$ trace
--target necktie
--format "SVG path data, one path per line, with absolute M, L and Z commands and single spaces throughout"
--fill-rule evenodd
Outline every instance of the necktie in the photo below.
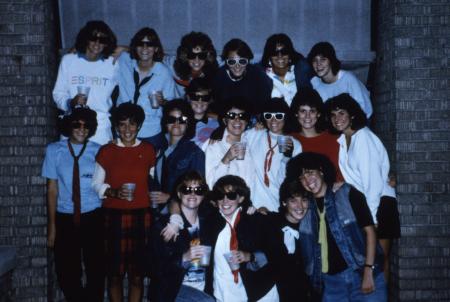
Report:
M 295 240 L 299 238 L 299 232 L 288 226 L 285 226 L 282 230 L 284 233 L 284 243 L 288 251 L 288 254 L 294 254 L 296 249 Z
M 231 232 L 230 247 L 230 251 L 234 250 L 238 250 L 238 242 L 236 230 L 236 226 L 238 225 L 240 218 L 240 211 L 239 211 L 234 222 L 233 226 L 227 221 L 226 221 L 230 228 Z M 234 282 L 237 283 L 238 283 L 238 279 L 239 269 L 232 271 L 234 278 Z
M 72 187 L 72 198 L 74 205 L 74 223 L 76 226 L 80 226 L 81 206 L 80 185 L 79 164 L 78 162 L 84 151 L 87 145 L 87 141 L 85 141 L 81 150 L 79 154 L 75 156 L 73 148 L 69 140 L 68 141 L 68 145 L 70 153 L 74 160 L 73 168 Z
M 321 256 L 322 270 L 323 274 L 328 272 L 328 248 L 327 233 L 325 217 L 325 205 L 322 212 L 320 212 L 318 208 L 319 220 L 319 239 L 318 241 L 321 247 Z
M 135 85 L 135 89 L 134 93 L 133 102 L 135 104 L 137 104 L 138 99 L 140 95 L 140 88 L 148 82 L 149 82 L 153 75 L 152 73 L 150 76 L 146 77 L 140 82 L 139 81 L 139 75 L 137 71 L 135 69 L 133 72 L 133 76 Z
M 264 183 L 268 188 L 270 183 L 269 180 L 268 173 L 270 170 L 275 147 L 277 146 L 277 142 L 274 146 L 271 146 L 271 137 L 268 131 L 267 133 L 267 137 L 269 149 L 266 153 L 264 165 Z

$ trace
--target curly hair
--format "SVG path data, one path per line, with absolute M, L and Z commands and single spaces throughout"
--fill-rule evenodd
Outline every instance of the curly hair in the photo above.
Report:
M 315 125 L 315 129 L 317 132 L 321 132 L 326 129 L 326 118 L 324 112 L 324 105 L 319 93 L 315 90 L 309 87 L 305 87 L 298 91 L 294 97 L 290 107 L 291 114 L 295 116 L 297 115 L 299 110 L 301 106 L 308 106 L 317 110 L 320 115 Z M 297 119 L 295 119 L 293 127 L 297 131 L 301 131 L 301 126 Z
M 261 61 L 262 66 L 266 68 L 270 66 L 270 59 L 273 55 L 276 50 L 277 46 L 280 45 L 287 49 L 290 61 L 290 65 L 295 65 L 302 56 L 294 49 L 293 44 L 290 38 L 286 34 L 282 33 L 277 33 L 279 34 L 274 34 L 269 37 L 266 41 Z
M 192 31 L 192 32 L 182 37 L 180 45 L 177 49 L 177 54 L 176 59 L 174 63 L 174 69 L 176 74 L 180 79 L 185 80 L 189 80 L 191 73 L 191 69 L 187 57 L 189 52 L 191 52 L 194 48 L 199 47 L 208 54 L 203 68 L 203 72 L 206 77 L 212 77 L 216 72 L 218 68 L 217 54 L 212 41 L 207 34 L 200 32 L 196 32 Z
M 96 112 L 86 107 L 82 107 L 78 108 L 74 108 L 70 115 L 65 116 L 61 124 L 61 132 L 64 136 L 69 137 L 72 135 L 73 127 L 73 122 L 82 121 L 85 123 L 85 127 L 89 129 L 88 138 L 93 136 L 95 133 L 98 125 L 97 120 L 97 116 Z
M 307 57 L 308 62 L 312 65 L 312 63 L 315 57 L 319 55 L 329 59 L 330 61 L 332 72 L 335 76 L 341 68 L 341 61 L 337 59 L 335 50 L 332 44 L 328 42 L 319 42 L 314 45 L 311 49 Z
M 185 138 L 189 139 L 193 138 L 195 134 L 196 128 L 194 113 L 190 105 L 186 100 L 182 99 L 176 99 L 169 101 L 164 105 L 162 115 L 161 122 L 161 128 L 163 133 L 167 133 L 167 120 L 171 112 L 176 110 L 180 111 L 182 115 L 187 117 L 187 126 L 186 131 L 184 135 Z
M 145 28 L 140 29 L 133 37 L 130 42 L 129 49 L 130 47 L 130 54 L 131 58 L 138 60 L 139 60 L 139 57 L 136 51 L 137 45 L 137 44 L 145 38 L 148 38 L 150 42 L 152 42 L 156 44 L 157 49 L 154 54 L 153 56 L 153 60 L 159 62 L 163 61 L 164 55 L 164 51 L 160 39 L 158 35 L 154 29 L 147 27 L 143 27 Z
M 225 44 L 222 51 L 221 57 L 223 61 L 226 61 L 230 52 L 235 51 L 241 57 L 246 58 L 251 61 L 254 57 L 253 53 L 251 49 L 248 45 L 247 43 L 240 39 L 234 38 L 236 39 L 232 39 Z
M 105 46 L 102 52 L 103 57 L 107 58 L 112 54 L 117 46 L 117 39 L 115 35 L 109 26 L 105 22 L 98 20 L 93 20 L 87 22 L 83 28 L 78 32 L 76 39 L 75 45 L 75 49 L 80 53 L 85 54 L 88 43 L 93 34 L 97 33 L 101 33 L 105 35 L 108 40 L 108 42 Z
M 343 93 L 339 95 L 331 98 L 325 103 L 325 108 L 326 118 L 330 128 L 332 130 L 333 128 L 331 124 L 331 116 L 332 112 L 341 109 L 347 111 L 351 119 L 351 129 L 356 131 L 366 126 L 368 121 L 366 115 L 357 102 L 347 93 Z
M 114 127 L 118 127 L 121 121 L 124 121 L 128 119 L 132 122 L 135 122 L 138 126 L 139 129 L 142 125 L 145 118 L 145 114 L 144 111 L 141 106 L 134 104 L 130 102 L 120 104 L 113 112 L 113 114 L 112 118 Z
M 288 105 L 286 103 L 283 98 L 272 98 L 264 107 L 260 119 L 263 123 L 267 130 L 268 128 L 267 121 L 263 116 L 265 112 L 274 113 L 278 112 L 285 113 L 283 131 L 284 134 L 291 133 L 292 131 L 291 129 L 295 119 L 293 117 L 290 110 Z
M 246 183 L 245 180 L 238 176 L 234 175 L 225 175 L 217 180 L 212 189 L 211 196 L 212 200 L 216 201 L 219 200 L 219 196 L 224 195 L 226 187 L 231 187 L 233 191 L 237 193 L 240 196 L 245 198 L 241 204 L 242 209 L 245 211 L 252 205 L 250 197 L 250 189 Z
M 336 171 L 331 161 L 324 155 L 312 152 L 304 152 L 290 159 L 286 167 L 286 176 L 285 181 L 298 181 L 304 170 L 315 170 L 319 171 L 323 173 L 324 181 L 328 186 L 332 186 L 335 181 L 336 177 Z

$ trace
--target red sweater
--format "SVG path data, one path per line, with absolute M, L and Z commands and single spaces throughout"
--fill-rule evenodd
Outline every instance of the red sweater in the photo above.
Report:
M 291 135 L 298 140 L 299 140 L 302 146 L 302 152 L 313 152 L 321 154 L 326 156 L 330 159 L 334 166 L 337 172 L 336 177 L 336 181 L 345 181 L 340 171 L 339 166 L 339 145 L 337 141 L 338 136 L 333 135 L 328 132 L 324 131 L 317 136 L 308 138 L 304 136 L 299 133 L 292 133 Z
M 103 207 L 107 208 L 126 209 L 133 209 L 149 207 L 148 182 L 147 182 L 149 171 L 155 164 L 155 151 L 150 143 L 142 142 L 138 146 L 132 147 L 121 147 L 114 144 L 110 143 L 101 147 L 96 157 L 96 161 L 102 166 L 106 173 L 105 182 L 115 189 L 119 188 L 125 183 L 136 183 L 136 188 L 134 194 L 134 201 L 130 201 L 114 198 L 107 197 L 103 203 Z

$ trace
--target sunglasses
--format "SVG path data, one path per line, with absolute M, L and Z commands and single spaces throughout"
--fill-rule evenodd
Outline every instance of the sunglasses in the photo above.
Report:
M 215 192 L 215 200 L 223 200 L 225 197 L 226 196 L 228 200 L 233 200 L 233 201 L 237 199 L 238 195 L 238 193 L 236 192 L 230 191 L 232 192 L 223 192 L 217 191 L 219 192 Z
M 248 64 L 249 60 L 246 58 L 231 58 L 226 60 L 226 64 L 229 66 L 233 66 L 237 64 L 241 65 L 242 66 L 246 66 Z
M 271 56 L 280 56 L 289 55 L 290 53 L 288 49 L 286 48 L 280 48 L 282 49 L 274 50 L 271 54 Z
M 234 120 L 238 118 L 241 120 L 246 120 L 247 122 L 250 118 L 250 114 L 245 112 L 243 113 L 228 112 L 225 114 L 225 118 L 229 119 Z
M 157 43 L 152 41 L 140 41 L 136 42 L 136 47 L 157 47 Z
M 89 129 L 89 125 L 86 123 L 78 122 L 76 121 L 71 123 L 72 129 L 81 129 L 79 128 Z
M 175 117 L 173 116 L 168 116 L 166 120 L 167 124 L 172 124 L 176 123 L 181 124 L 186 124 L 188 119 L 186 116 Z
M 183 186 L 182 188 L 181 186 L 180 192 L 184 195 L 188 195 L 193 193 L 198 196 L 202 196 L 205 195 L 206 191 L 207 191 L 205 187 L 202 186 L 198 187 L 191 187 Z
M 274 118 L 279 121 L 284 120 L 285 114 L 286 113 L 279 112 L 273 113 L 269 112 L 265 112 L 263 115 L 264 119 L 269 120 L 273 118 Z
M 196 53 L 192 52 L 188 52 L 187 55 L 187 59 L 190 60 L 195 60 L 193 59 L 198 58 L 200 60 L 206 60 L 208 54 L 206 53 L 208 52 L 200 52 Z
M 192 101 L 198 101 L 209 102 L 211 99 L 211 95 L 208 94 L 204 95 L 199 95 L 192 93 L 193 94 L 189 94 L 189 100 Z
M 109 40 L 109 38 L 107 37 L 100 37 L 96 35 L 91 35 L 88 39 L 89 41 L 94 42 L 98 41 L 101 44 L 108 44 Z

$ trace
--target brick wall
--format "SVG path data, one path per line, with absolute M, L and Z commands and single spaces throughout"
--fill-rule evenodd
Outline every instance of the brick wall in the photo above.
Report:
M 398 1 L 382 0 L 378 2 L 377 72 L 374 94 L 375 116 L 375 128 L 388 148 L 393 168 L 397 172 L 398 184 L 397 191 L 401 216 L 403 237 L 394 248 L 390 297 L 392 301 L 450 301 L 450 195 L 449 191 L 450 175 L 450 128 L 450 68 L 449 64 L 450 50 L 450 6 L 447 0 L 411 1 Z
M 13 276 L 13 285 L 16 289 L 15 301 L 47 301 L 46 291 L 47 277 L 46 271 L 47 255 L 45 228 L 46 224 L 45 189 L 43 180 L 39 176 L 45 145 L 55 137 L 54 124 L 54 111 L 51 105 L 51 90 L 54 80 L 54 72 L 56 53 L 54 23 L 54 3 L 50 0 L 0 0 L 0 7 L 0 176 L 0 245 L 13 245 L 18 247 L 18 265 Z

